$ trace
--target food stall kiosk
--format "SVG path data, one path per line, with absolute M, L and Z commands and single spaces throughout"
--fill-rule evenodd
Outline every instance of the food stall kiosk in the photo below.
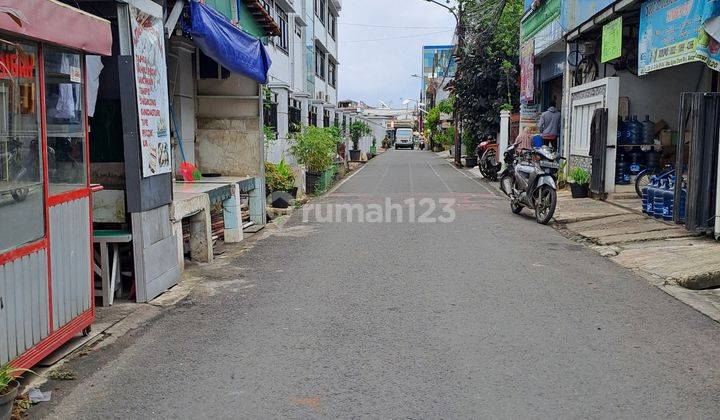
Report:
M 12 0 L 4 3 L 0 16 L 0 363 L 12 362 L 17 367 L 29 368 L 77 334 L 88 331 L 94 319 L 92 260 L 91 186 L 89 182 L 88 160 L 87 97 L 85 54 L 107 55 L 111 53 L 112 40 L 110 22 L 53 0 Z

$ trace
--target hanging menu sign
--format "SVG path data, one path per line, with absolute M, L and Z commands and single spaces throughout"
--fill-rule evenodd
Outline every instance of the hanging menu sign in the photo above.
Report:
M 129 5 L 134 61 L 136 90 L 139 120 L 139 128 L 143 178 L 171 172 L 168 95 L 163 22 L 161 17 L 156 17 L 137 8 L 133 5 Z

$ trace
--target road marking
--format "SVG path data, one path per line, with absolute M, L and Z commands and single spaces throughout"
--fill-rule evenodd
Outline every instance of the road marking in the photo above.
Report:
M 498 197 L 497 193 L 493 191 L 477 179 L 472 177 L 465 172 L 456 167 L 455 165 L 448 162 L 444 162 L 449 165 L 454 169 L 470 180 L 478 184 L 479 185 L 488 192 L 492 194 L 493 196 Z
M 376 193 L 388 171 L 390 165 L 386 163 L 385 168 L 378 182 L 374 188 L 372 192 L 374 193 L 372 194 Z
M 409 169 L 410 187 L 410 193 L 413 194 L 414 194 L 414 187 L 412 171 L 412 161 L 411 161 L 407 163 L 409 164 Z
M 450 193 L 453 193 L 452 189 L 448 186 L 448 185 L 442 178 L 430 163 L 428 161 L 428 165 L 435 174 L 440 180 L 446 188 Z
M 336 186 L 330 189 L 324 196 L 328 196 L 333 193 L 353 177 L 358 173 L 362 171 L 367 165 L 367 163 L 361 166 L 361 167 L 357 169 L 347 177 L 339 182 Z

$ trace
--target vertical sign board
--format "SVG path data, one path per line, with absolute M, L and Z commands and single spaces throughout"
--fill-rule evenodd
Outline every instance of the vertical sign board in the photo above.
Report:
M 129 5 L 132 39 L 140 139 L 142 168 L 142 176 L 146 178 L 152 176 L 172 172 L 170 152 L 169 115 L 167 77 L 165 55 L 164 32 L 162 17 L 153 15 L 138 8 L 133 5 Z
M 534 99 L 534 39 L 532 38 L 521 45 L 520 50 L 520 97 L 521 103 L 531 103 Z
M 602 33 L 601 62 L 604 63 L 615 59 L 621 57 L 622 51 L 622 35 L 623 29 L 622 16 L 614 20 L 603 26 Z

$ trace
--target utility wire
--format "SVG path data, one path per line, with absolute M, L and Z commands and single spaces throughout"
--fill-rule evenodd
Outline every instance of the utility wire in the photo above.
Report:
M 411 35 L 394 37 L 382 38 L 372 39 L 360 40 L 340 41 L 340 44 L 349 43 L 371 42 L 380 41 L 385 41 L 390 40 L 412 38 L 421 37 L 430 35 L 443 34 L 450 32 L 454 32 L 454 29 L 448 29 L 448 30 Z
M 350 23 L 340 22 L 339 25 L 355 26 L 364 27 L 382 28 L 399 29 L 450 29 L 445 26 L 436 27 L 422 26 L 407 26 L 385 25 L 362 24 L 356 23 Z

